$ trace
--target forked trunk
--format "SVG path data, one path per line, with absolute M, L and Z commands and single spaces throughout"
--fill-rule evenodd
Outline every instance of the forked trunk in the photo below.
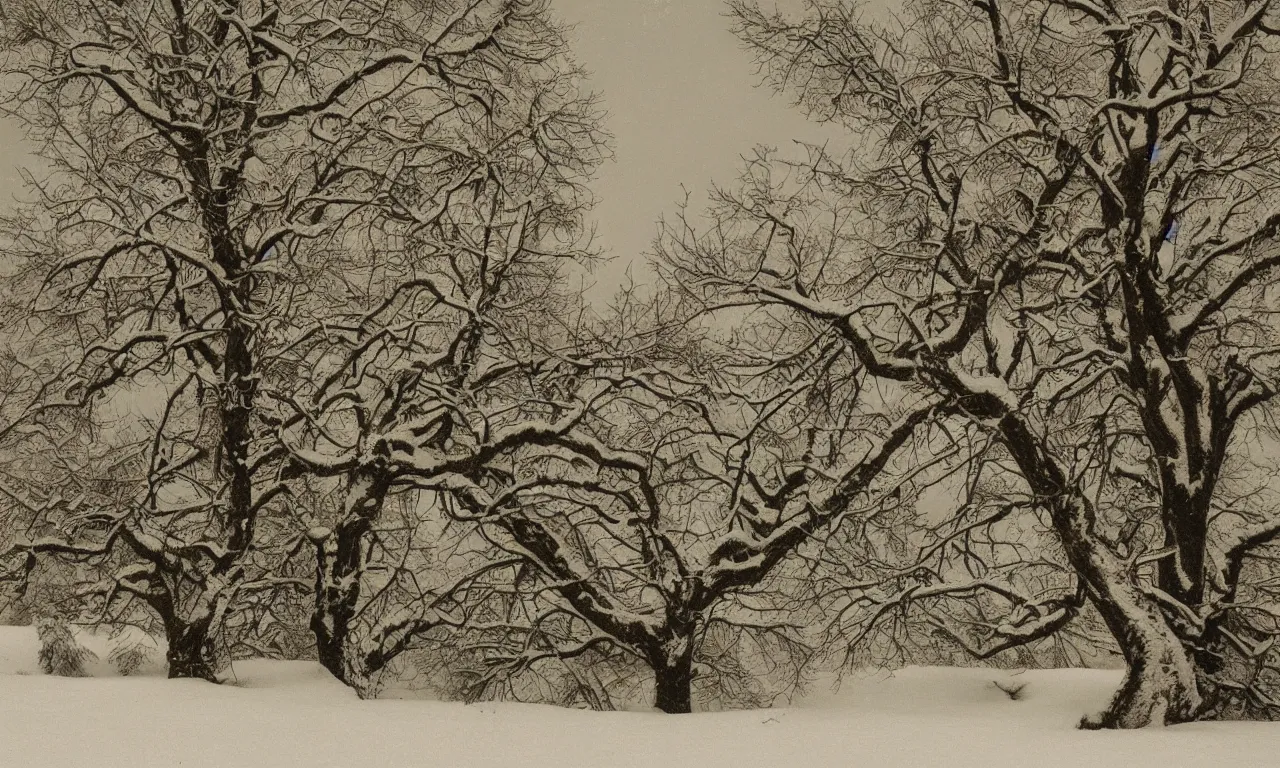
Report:
M 1125 680 L 1108 708 L 1098 718 L 1086 718 L 1080 725 L 1087 728 L 1136 728 L 1195 720 L 1201 706 L 1196 669 L 1185 647 L 1155 601 L 1139 588 L 1131 561 L 1116 554 L 1095 534 L 1096 516 L 1089 500 L 1077 492 L 1053 457 L 1020 419 L 1006 412 L 1001 420 L 1002 433 L 1026 479 L 1037 494 L 1050 501 L 1046 507 L 1072 567 L 1087 586 L 1089 595 L 1121 649 L 1127 664 Z

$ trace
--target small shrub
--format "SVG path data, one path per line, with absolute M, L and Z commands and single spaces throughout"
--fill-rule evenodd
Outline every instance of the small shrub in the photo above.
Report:
M 115 647 L 108 656 L 108 660 L 121 676 L 129 676 L 134 674 L 152 661 L 153 651 L 142 644 L 129 644 Z
M 121 676 L 128 676 L 136 674 L 145 668 L 159 666 L 161 662 L 160 648 L 153 637 L 125 625 L 115 628 L 109 638 L 115 643 L 108 655 L 108 661 Z
M 67 677 L 84 677 L 89 675 L 85 669 L 85 663 L 96 660 L 96 655 L 79 645 L 73 637 L 70 627 L 65 621 L 54 618 L 43 618 L 38 621 L 36 627 L 41 646 L 39 654 L 39 664 L 45 674 Z

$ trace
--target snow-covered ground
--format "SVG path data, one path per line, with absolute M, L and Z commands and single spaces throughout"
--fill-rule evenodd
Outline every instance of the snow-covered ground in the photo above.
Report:
M 1280 765 L 1280 724 L 1202 724 L 1132 733 L 1081 732 L 1073 729 L 1081 714 L 1103 706 L 1118 680 L 1117 672 L 1076 670 L 1009 672 L 950 668 L 912 669 L 846 684 L 838 694 L 820 690 L 792 708 L 672 717 L 654 713 L 597 713 L 518 704 L 467 705 L 407 700 L 362 701 L 310 662 L 237 662 L 238 685 L 219 686 L 191 681 L 169 681 L 157 675 L 63 679 L 39 674 L 34 629 L 0 627 L 0 766 L 81 768 L 288 768 L 499 767 L 611 768 L 816 767 L 1004 768 L 1066 767 L 1185 768 L 1216 766 L 1250 768 Z M 1027 684 L 1017 702 L 998 689 L 993 682 Z M 111 675 L 104 664 L 94 672 Z

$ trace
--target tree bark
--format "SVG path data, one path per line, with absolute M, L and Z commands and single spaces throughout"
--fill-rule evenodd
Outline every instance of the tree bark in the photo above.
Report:
M 1162 590 L 1189 607 L 1197 608 L 1205 599 L 1205 558 L 1213 485 L 1208 482 L 1197 491 L 1187 488 L 1172 477 L 1162 476 L 1162 515 L 1166 545 L 1175 548 L 1176 556 L 1162 558 L 1158 565 L 1158 583 Z
M 361 590 L 358 574 L 362 551 L 361 542 L 364 533 L 351 525 L 342 525 L 327 539 L 315 543 L 317 563 L 315 601 L 310 626 L 315 636 L 318 659 L 321 665 L 343 683 L 350 684 L 346 650 L 350 629 L 350 622 L 355 613 Z
M 172 617 L 164 623 L 166 628 L 168 673 L 170 679 L 186 678 L 199 679 L 217 683 L 217 663 L 209 621 L 183 622 Z
M 1062 469 L 1021 419 L 1012 413 L 1002 413 L 1000 423 L 1003 436 L 1030 487 L 1046 504 L 1055 530 L 1073 569 L 1085 581 L 1091 598 L 1120 647 L 1127 664 L 1125 680 L 1108 708 L 1096 719 L 1086 718 L 1080 725 L 1087 728 L 1136 728 L 1195 720 L 1201 705 L 1196 669 L 1184 645 L 1157 603 L 1137 586 L 1131 563 L 1111 550 L 1095 532 L 1096 517 L 1090 501 L 1073 488 Z
M 227 516 L 228 534 L 227 549 L 238 558 L 248 551 L 254 540 L 256 517 L 253 473 L 250 461 L 253 432 L 252 420 L 257 392 L 256 366 L 252 350 L 253 333 L 241 318 L 235 316 L 228 324 L 226 349 L 224 353 L 222 420 L 223 455 L 228 475 Z M 251 297 L 246 289 L 238 299 L 248 308 Z
M 1126 673 L 1121 687 L 1107 708 L 1097 718 L 1087 718 L 1080 724 L 1086 728 L 1109 728 L 1128 729 L 1188 722 L 1197 718 L 1202 704 L 1198 672 L 1192 656 L 1157 605 L 1121 574 L 1094 595 L 1094 602 L 1117 641 L 1126 661 Z
M 385 475 L 378 473 L 353 473 L 349 478 L 344 520 L 328 537 L 315 543 L 317 562 L 315 600 L 310 626 L 315 636 L 319 662 L 343 684 L 354 685 L 351 652 L 348 645 L 352 620 L 356 614 L 361 594 L 361 574 L 363 563 L 365 538 L 380 511 L 389 483 Z
M 655 676 L 655 707 L 666 714 L 687 714 L 692 712 L 693 648 L 691 633 L 664 643 L 659 653 L 655 654 L 652 664 Z

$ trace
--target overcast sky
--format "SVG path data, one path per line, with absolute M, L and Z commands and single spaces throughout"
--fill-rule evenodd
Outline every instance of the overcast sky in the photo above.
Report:
M 737 176 L 740 157 L 758 143 L 785 146 L 795 139 L 816 134 L 785 100 L 756 85 L 751 58 L 729 32 L 723 0 L 552 0 L 554 10 L 563 21 L 574 26 L 573 51 L 591 74 L 591 88 L 600 94 L 608 111 L 608 129 L 615 137 L 616 160 L 602 169 L 595 189 L 601 200 L 595 214 L 599 244 L 617 258 L 597 273 L 597 298 L 612 293 L 630 263 L 639 261 L 654 237 L 659 216 L 674 209 L 684 184 L 695 193 L 705 191 L 712 179 L 727 182 Z M 18 191 L 17 166 L 29 160 L 12 125 L 0 121 L 0 200 Z
M 751 58 L 729 31 L 723 0 L 551 0 L 562 20 L 575 26 L 572 50 L 592 75 L 591 87 L 601 95 L 609 114 L 607 127 L 615 137 L 616 160 L 604 168 L 595 187 L 601 201 L 595 213 L 600 243 L 617 259 L 598 273 L 598 290 L 611 293 L 629 263 L 639 261 L 654 237 L 659 216 L 674 209 L 681 196 L 681 183 L 695 193 L 704 191 L 713 179 L 726 183 L 737 176 L 741 156 L 758 144 L 786 146 L 794 139 L 816 134 L 786 100 L 757 85 Z

